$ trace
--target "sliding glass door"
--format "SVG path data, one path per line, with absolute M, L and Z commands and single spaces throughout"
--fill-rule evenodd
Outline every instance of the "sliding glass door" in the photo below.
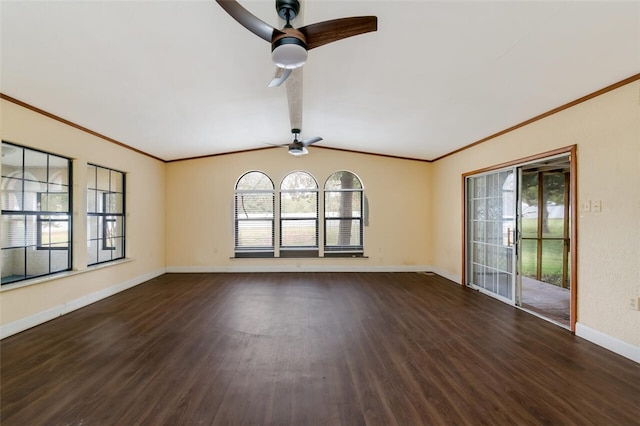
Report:
M 466 177 L 466 242 L 467 262 L 466 285 L 491 295 L 511 304 L 515 304 L 515 269 L 516 225 L 516 193 L 518 182 L 516 167 L 487 173 Z
M 496 169 L 465 175 L 465 236 L 465 285 L 570 329 L 575 325 L 575 304 L 576 296 L 572 275 L 575 263 L 575 249 L 573 240 L 575 221 L 571 219 L 575 181 L 572 177 L 572 154 L 566 151 L 546 156 L 539 156 Z

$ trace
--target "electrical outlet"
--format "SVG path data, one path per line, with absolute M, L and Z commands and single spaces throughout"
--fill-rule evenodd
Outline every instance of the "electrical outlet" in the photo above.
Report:
M 629 309 L 638 311 L 639 309 L 640 311 L 640 296 L 638 296 L 630 298 L 629 303 Z
M 594 200 L 592 201 L 591 202 L 591 211 L 594 212 L 601 212 L 602 208 L 601 200 Z

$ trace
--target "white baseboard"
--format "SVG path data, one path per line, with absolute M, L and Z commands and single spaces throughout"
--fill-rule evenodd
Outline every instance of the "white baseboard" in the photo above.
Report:
M 461 277 L 457 275 L 454 275 L 450 273 L 439 268 L 431 268 L 431 270 L 430 271 L 447 279 L 454 282 L 455 283 L 460 285 L 462 281 Z
M 79 298 L 37 313 L 30 316 L 13 321 L 0 327 L 0 339 L 13 335 L 83 307 L 108 297 L 159 276 L 165 273 L 165 269 L 160 269 L 134 278 L 99 291 L 83 296 Z
M 417 272 L 432 271 L 432 267 L 428 265 L 373 266 L 352 266 L 322 265 L 264 265 L 242 266 L 217 267 L 215 266 L 170 266 L 166 268 L 166 273 L 249 273 L 272 272 Z
M 636 346 L 613 337 L 577 322 L 576 324 L 575 335 L 596 344 L 640 364 L 640 347 Z

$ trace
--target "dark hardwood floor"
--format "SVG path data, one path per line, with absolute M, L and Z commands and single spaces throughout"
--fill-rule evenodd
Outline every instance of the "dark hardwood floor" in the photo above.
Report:
M 253 274 L 167 274 L 92 305 L 1 341 L 1 425 L 14 425 L 438 425 L 442 424 L 547 425 L 640 425 L 640 365 L 574 336 L 566 330 L 437 276 L 414 273 L 257 273 Z

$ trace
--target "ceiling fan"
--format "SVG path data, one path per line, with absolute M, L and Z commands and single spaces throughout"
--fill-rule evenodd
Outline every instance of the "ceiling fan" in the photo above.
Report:
M 275 145 L 276 146 L 284 146 L 288 147 L 288 153 L 294 156 L 300 156 L 308 154 L 309 152 L 307 149 L 308 146 L 323 140 L 323 138 L 318 136 L 306 139 L 300 141 L 299 139 L 300 129 L 291 129 L 295 139 L 291 142 L 292 143 Z
M 270 87 L 279 86 L 288 78 L 292 70 L 303 66 L 306 61 L 308 50 L 336 41 L 353 36 L 377 30 L 377 16 L 366 16 L 342 18 L 321 22 L 304 26 L 297 29 L 292 27 L 291 22 L 298 14 L 300 10 L 300 2 L 296 0 L 276 0 L 276 9 L 279 15 L 286 23 L 282 30 L 277 29 L 255 16 L 234 0 L 216 0 L 221 7 L 232 17 L 247 29 L 272 44 L 272 59 L 277 67 L 275 76 L 269 85 Z

